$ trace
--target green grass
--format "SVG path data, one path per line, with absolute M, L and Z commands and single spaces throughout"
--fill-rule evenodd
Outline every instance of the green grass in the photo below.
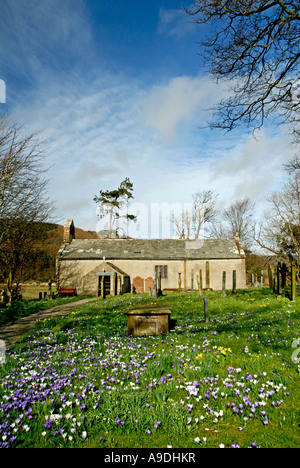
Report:
M 253 444 L 262 447 L 299 447 L 299 362 L 292 362 L 293 344 L 299 337 L 299 306 L 283 297 L 277 297 L 266 288 L 239 290 L 236 294 L 221 298 L 219 292 L 208 292 L 210 322 L 205 324 L 202 299 L 195 293 L 173 293 L 157 299 L 144 295 L 130 295 L 120 296 L 79 306 L 67 316 L 37 322 L 35 330 L 22 339 L 6 357 L 6 362 L 1 370 L 0 403 L 0 443 L 14 447 L 124 447 L 128 448 L 169 446 L 186 448 L 232 446 L 249 447 Z M 171 304 L 176 326 L 167 336 L 127 337 L 127 318 L 123 313 L 136 304 L 159 304 Z

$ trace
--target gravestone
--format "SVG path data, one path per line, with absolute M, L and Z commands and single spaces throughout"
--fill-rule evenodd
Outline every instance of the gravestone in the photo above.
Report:
M 236 270 L 234 270 L 233 273 L 233 285 L 232 294 L 236 294 L 237 290 L 236 289 Z
M 202 296 L 203 294 L 203 289 L 202 274 L 202 270 L 199 271 L 199 277 L 197 274 L 197 280 L 198 286 L 199 296 Z
M 260 281 L 260 287 L 263 287 L 264 285 L 264 274 L 263 270 L 261 270 Z
M 207 290 L 210 289 L 210 268 L 209 261 L 207 261 L 206 264 L 206 288 Z
M 180 293 L 182 289 L 182 286 L 181 273 L 178 273 L 179 277 L 178 275 L 178 289 Z
M 221 297 L 226 297 L 226 273 L 227 272 L 223 271 L 222 280 L 222 290 Z
M 202 270 L 199 271 L 200 279 L 200 294 L 202 297 L 203 293 L 203 277 Z
M 171 306 L 166 305 L 164 306 L 159 306 L 147 305 L 145 306 L 138 306 L 129 310 L 124 314 L 127 315 L 127 329 L 128 335 L 135 337 L 145 336 L 152 335 L 161 335 L 169 333 L 170 325 L 170 317 L 172 310 Z
M 205 322 L 208 323 L 209 323 L 209 312 L 208 303 L 208 299 L 205 295 L 204 300 L 204 312 Z

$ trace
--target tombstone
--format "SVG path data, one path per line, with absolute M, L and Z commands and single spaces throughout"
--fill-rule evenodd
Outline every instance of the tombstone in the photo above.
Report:
M 208 323 L 209 323 L 209 312 L 208 303 L 208 299 L 205 295 L 204 300 L 204 312 L 205 322 Z
M 126 312 L 127 318 L 127 327 L 128 335 L 135 337 L 145 336 L 152 335 L 161 335 L 169 333 L 170 327 L 170 317 L 172 309 L 171 306 L 166 305 L 162 306 L 144 305 L 140 305 Z
M 260 281 L 260 287 L 263 287 L 264 285 L 264 274 L 263 270 L 261 270 Z
M 178 278 L 178 289 L 180 293 L 182 290 L 182 286 L 181 273 L 178 273 L 179 277 Z
M 259 287 L 259 283 L 257 279 L 257 274 L 255 274 L 255 278 L 254 287 Z
M 254 275 L 252 272 L 251 277 L 251 287 L 254 287 Z
M 221 297 L 226 297 L 226 271 L 223 271 L 222 280 L 222 290 Z
M 152 297 L 152 290 L 150 286 L 148 289 L 149 293 L 149 297 Z
M 197 278 L 198 289 L 200 298 L 203 294 L 203 290 L 202 279 L 202 270 L 199 271 L 199 277 L 197 274 L 196 280 Z
M 203 294 L 203 278 L 202 271 L 201 268 L 199 272 L 200 277 L 199 278 L 200 282 L 199 289 L 200 287 L 199 292 L 200 296 L 204 295 Z
M 206 289 L 210 289 L 210 268 L 209 261 L 207 261 L 206 264 Z
M 296 262 L 294 261 L 292 261 L 291 268 L 291 301 L 296 301 Z
M 194 290 L 194 272 L 192 269 L 191 274 L 191 292 L 195 291 Z
M 236 270 L 233 270 L 233 285 L 232 294 L 236 294 L 237 290 L 236 289 Z

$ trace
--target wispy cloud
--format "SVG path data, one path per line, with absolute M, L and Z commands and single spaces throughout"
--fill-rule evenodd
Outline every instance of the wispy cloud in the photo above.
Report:
M 157 31 L 160 34 L 180 38 L 186 35 L 191 34 L 195 31 L 195 23 L 193 23 L 183 9 L 166 9 L 162 6 L 159 11 L 159 21 Z
M 34 88 L 38 84 L 47 82 L 50 88 L 52 76 L 59 72 L 62 79 L 70 73 L 76 73 L 76 69 L 81 70 L 94 50 L 93 43 L 85 6 L 83 0 L 76 0 L 76 9 L 72 0 L 66 0 L 62 2 L 58 0 L 45 1 L 33 0 L 24 1 L 16 0 L 2 0 L 1 5 L 0 27 L 1 33 L 0 61 L 6 64 L 7 81 L 18 81 L 20 87 L 30 86 Z
M 214 103 L 214 96 L 218 96 L 218 100 L 222 95 L 222 89 L 216 85 L 206 77 L 199 77 L 179 76 L 171 79 L 166 85 L 154 86 L 145 100 L 146 121 L 147 125 L 154 127 L 159 132 L 170 142 L 175 138 L 180 125 L 192 122 L 197 112 L 198 123 L 208 117 L 209 111 L 206 109 Z
M 151 75 L 146 82 L 115 70 L 103 63 L 100 50 L 103 45 L 95 44 L 89 13 L 83 0 L 69 0 L 36 1 L 2 0 L 0 23 L 1 37 L 0 62 L 5 63 L 9 50 L 9 59 L 5 68 L 8 99 L 12 120 L 24 125 L 24 132 L 33 132 L 47 141 L 47 166 L 49 166 L 50 196 L 57 201 L 58 220 L 73 216 L 76 226 L 94 229 L 97 222 L 94 196 L 100 189 L 115 188 L 127 176 L 134 184 L 135 201 L 150 207 L 151 203 L 187 203 L 192 201 L 192 194 L 199 190 L 212 189 L 219 193 L 223 205 L 245 195 L 261 200 L 281 173 L 282 154 L 288 154 L 280 136 L 266 131 L 258 142 L 243 131 L 225 135 L 200 129 L 210 118 L 209 108 L 225 94 L 225 89 L 213 83 L 207 76 L 186 74 L 175 76 L 170 72 L 162 84 L 161 78 Z M 168 10 L 160 8 L 160 21 L 157 32 L 174 37 L 191 32 L 189 20 L 183 11 L 175 9 Z

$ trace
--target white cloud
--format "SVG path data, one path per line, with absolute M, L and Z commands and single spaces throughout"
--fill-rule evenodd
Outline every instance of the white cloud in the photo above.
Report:
M 77 81 L 65 83 L 65 88 L 53 87 L 51 95 L 47 87 L 40 87 L 36 95 L 36 100 L 28 102 L 26 108 L 21 104 L 14 109 L 13 121 L 26 122 L 25 131 L 38 132 L 41 137 L 48 140 L 47 165 L 53 165 L 49 171 L 50 183 L 50 196 L 57 201 L 59 222 L 72 216 L 78 227 L 93 229 L 97 225 L 96 206 L 92 198 L 102 189 L 114 189 L 127 176 L 134 184 L 134 202 L 146 204 L 150 213 L 152 203 L 178 203 L 183 205 L 192 201 L 192 193 L 210 188 L 220 194 L 219 203 L 222 208 L 238 198 L 246 196 L 263 204 L 265 195 L 276 179 L 282 176 L 281 160 L 286 151 L 284 135 L 274 135 L 270 132 L 263 132 L 259 141 L 240 132 L 222 135 L 218 132 L 203 131 L 198 128 L 206 116 L 200 109 L 208 106 L 214 87 L 209 81 L 200 77 L 194 78 L 186 76 L 172 79 L 167 86 L 157 86 L 147 91 L 138 84 L 115 75 L 109 74 L 94 81 L 89 80 L 89 86 L 78 86 Z M 148 131 L 151 126 L 157 131 Z
M 93 42 L 87 19 L 86 8 L 82 0 L 76 0 L 76 9 L 72 0 L 53 0 L 49 1 L 29 0 L 25 2 L 17 0 L 2 0 L 0 21 L 1 37 L 0 60 L 5 62 L 11 73 L 11 79 L 16 78 L 33 86 L 37 83 L 48 81 L 48 86 L 51 87 L 51 77 L 54 71 L 59 71 L 65 74 L 73 67 L 86 65 L 86 60 L 93 52 Z
M 133 181 L 135 202 L 143 203 L 150 208 L 151 203 L 189 203 L 197 190 L 212 189 L 220 194 L 220 202 L 225 205 L 237 198 L 247 195 L 261 200 L 281 173 L 281 160 L 287 153 L 284 135 L 275 136 L 266 131 L 258 142 L 241 131 L 225 135 L 198 129 L 211 119 L 208 108 L 225 96 L 224 88 L 215 84 L 207 77 L 186 75 L 169 78 L 168 82 L 158 85 L 155 76 L 149 88 L 135 79 L 105 70 L 99 57 L 94 61 L 94 44 L 83 0 L 76 0 L 76 9 L 71 0 L 44 2 L 33 0 L 22 2 L 15 0 L 3 0 L 2 12 L 12 16 L 14 26 L 10 32 L 2 17 L 0 24 L 3 42 L 0 48 L 0 59 L 3 63 L 8 50 L 10 54 L 9 68 L 12 74 L 18 72 L 20 81 L 26 79 L 32 83 L 31 90 L 20 96 L 15 96 L 11 118 L 18 124 L 24 124 L 24 131 L 38 133 L 39 137 L 47 140 L 47 165 L 51 167 L 49 173 L 51 198 L 57 201 L 59 220 L 73 216 L 76 226 L 92 229 L 97 225 L 96 208 L 92 197 L 102 189 L 114 189 L 127 176 Z M 175 37 L 192 30 L 184 12 L 176 9 L 166 10 L 161 7 L 158 33 Z
M 212 106 L 214 100 L 217 93 L 219 99 L 222 93 L 221 88 L 216 85 L 206 77 L 198 77 L 180 76 L 170 80 L 168 84 L 153 87 L 144 102 L 145 108 L 145 120 L 147 125 L 154 128 L 169 142 L 175 139 L 179 126 L 188 122 L 191 126 L 195 121 L 195 115 L 197 111 L 197 122 L 203 121 L 205 108 Z M 208 117 L 208 111 L 206 111 L 206 117 Z M 201 110 L 203 115 L 200 116 Z
M 161 7 L 159 11 L 159 21 L 157 31 L 160 34 L 164 34 L 175 37 L 181 38 L 186 35 L 192 33 L 195 29 L 195 25 L 188 16 L 183 9 L 166 9 Z

